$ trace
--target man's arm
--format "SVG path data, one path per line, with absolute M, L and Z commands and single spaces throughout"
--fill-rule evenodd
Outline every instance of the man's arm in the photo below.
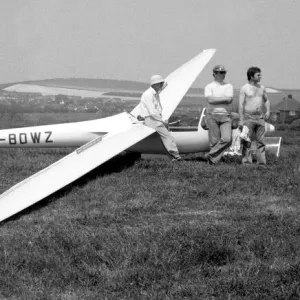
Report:
M 239 122 L 240 126 L 243 126 L 244 122 L 244 110 L 246 95 L 244 90 L 243 87 L 240 91 L 239 102 L 239 120 L 240 118 Z
M 228 87 L 224 96 L 222 97 L 217 97 L 212 95 L 212 92 L 208 87 L 205 91 L 205 96 L 209 104 L 230 104 L 233 100 L 233 88 L 231 84 L 228 84 Z
M 263 98 L 265 107 L 266 107 L 265 119 L 269 119 L 270 115 L 270 102 L 267 95 L 266 91 L 264 88 Z
M 210 96 L 206 97 L 206 98 L 209 104 L 230 104 L 232 102 L 233 98 L 231 97 L 221 97 Z
M 161 115 L 160 115 L 155 107 L 154 102 L 153 104 L 153 99 L 152 95 L 147 94 L 143 94 L 141 100 L 141 104 L 147 114 L 146 113 L 143 117 L 148 115 L 155 119 L 159 121 L 162 121 L 162 119 Z

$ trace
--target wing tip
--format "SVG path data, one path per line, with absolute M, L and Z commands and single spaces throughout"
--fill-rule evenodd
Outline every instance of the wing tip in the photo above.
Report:
M 214 48 L 210 48 L 208 49 L 204 49 L 203 52 L 210 52 L 214 53 L 218 50 Z

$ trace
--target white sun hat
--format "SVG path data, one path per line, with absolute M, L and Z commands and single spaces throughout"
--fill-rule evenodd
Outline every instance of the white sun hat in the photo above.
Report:
M 163 83 L 164 81 L 163 77 L 159 75 L 153 75 L 152 77 L 151 75 L 150 84 L 151 85 L 153 85 L 159 83 Z

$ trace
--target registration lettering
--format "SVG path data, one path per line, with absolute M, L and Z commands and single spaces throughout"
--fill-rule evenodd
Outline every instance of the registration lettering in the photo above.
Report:
M 16 144 L 24 145 L 30 143 L 36 144 L 45 143 L 53 143 L 53 141 L 51 137 L 52 135 L 52 131 L 47 131 L 43 132 L 39 132 L 21 133 L 12 133 L 8 135 L 8 141 L 10 145 L 18 145 Z

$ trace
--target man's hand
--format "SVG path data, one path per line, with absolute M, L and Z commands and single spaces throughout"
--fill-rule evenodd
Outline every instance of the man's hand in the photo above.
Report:
M 163 123 L 165 127 L 169 130 L 169 121 L 167 120 L 162 120 Z
M 268 120 L 270 117 L 270 113 L 268 111 L 265 115 L 265 120 Z
M 138 121 L 144 121 L 146 119 L 142 117 L 143 116 L 138 115 L 137 118 Z
M 239 125 L 238 128 L 241 132 L 243 130 L 244 122 L 243 121 L 239 121 Z

